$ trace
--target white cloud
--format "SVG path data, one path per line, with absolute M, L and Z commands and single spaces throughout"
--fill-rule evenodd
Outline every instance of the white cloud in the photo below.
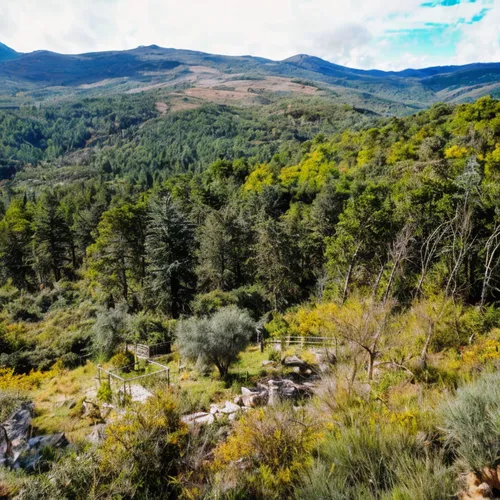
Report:
M 422 7 L 422 0 L 144 0 L 0 0 L 0 41 L 20 51 L 46 49 L 68 53 L 131 48 L 140 45 L 156 44 L 168 47 L 184 48 L 235 55 L 249 54 L 281 60 L 297 53 L 307 53 L 325 58 L 336 63 L 358 67 L 403 68 L 413 63 L 424 66 L 435 61 L 432 53 L 427 57 L 402 51 L 391 55 L 391 44 L 399 43 L 387 36 L 388 31 L 421 29 L 432 23 L 459 26 L 464 36 L 458 46 L 453 61 L 468 62 L 486 58 L 500 60 L 500 45 L 498 41 L 498 28 L 500 21 L 498 0 L 465 1 L 452 7 Z M 482 21 L 466 25 L 485 6 L 492 8 Z M 449 60 L 440 63 L 448 64 Z

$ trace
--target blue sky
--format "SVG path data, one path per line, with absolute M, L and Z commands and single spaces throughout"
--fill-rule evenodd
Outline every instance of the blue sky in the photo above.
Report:
M 500 0 L 215 0 L 0 0 L 0 41 L 20 51 L 46 49 L 67 53 L 131 48 L 141 45 L 156 44 L 167 47 L 185 48 L 233 55 L 250 54 L 279 60 L 301 52 L 315 55 L 336 63 L 361 68 L 398 69 L 439 65 L 462 64 L 480 61 L 500 61 Z

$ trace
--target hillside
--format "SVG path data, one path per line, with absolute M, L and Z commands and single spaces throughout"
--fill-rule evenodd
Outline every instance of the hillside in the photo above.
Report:
M 260 499 L 445 500 L 498 498 L 500 439 L 500 290 L 500 101 L 487 97 L 460 106 L 441 103 L 406 118 L 384 117 L 314 97 L 288 98 L 259 107 L 234 107 L 203 103 L 195 109 L 164 112 L 171 96 L 145 92 L 0 112 L 0 159 L 8 169 L 0 186 L 0 426 L 0 496 L 15 500 L 126 498 Z
M 299 55 L 280 61 L 248 56 L 238 57 L 208 54 L 200 52 L 162 48 L 154 45 L 130 50 L 74 55 L 66 55 L 43 51 L 19 54 L 3 46 L 0 51 L 0 101 L 8 100 L 12 105 L 80 96 L 99 96 L 162 88 L 169 95 L 195 100 L 243 105 L 262 104 L 262 99 L 279 97 L 283 95 L 301 95 L 313 93 L 340 103 L 347 103 L 384 114 L 403 115 L 428 107 L 437 101 L 452 102 L 470 101 L 487 94 L 497 95 L 500 87 L 500 63 L 478 64 L 459 67 L 440 67 L 397 72 L 369 71 L 347 68 L 307 55 Z

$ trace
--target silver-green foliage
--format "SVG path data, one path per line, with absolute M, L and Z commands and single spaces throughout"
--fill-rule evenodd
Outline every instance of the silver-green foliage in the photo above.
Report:
M 92 329 L 93 347 L 96 354 L 106 359 L 111 358 L 115 352 L 118 346 L 126 340 L 127 332 L 127 325 L 128 317 L 126 304 L 119 304 L 116 308 L 107 310 L 104 309 L 98 313 L 95 323 Z
M 178 342 L 182 356 L 194 360 L 200 358 L 205 362 L 215 365 L 223 378 L 227 374 L 230 366 L 238 357 L 239 353 L 246 348 L 255 329 L 255 323 L 246 311 L 241 310 L 234 306 L 230 306 L 219 310 L 209 318 L 193 318 L 180 322 L 177 331 Z
M 479 472 L 486 467 L 494 467 L 500 463 L 500 373 L 491 373 L 483 376 L 475 382 L 458 390 L 456 396 L 444 405 L 443 414 L 445 425 L 445 432 L 449 443 L 467 468 L 472 471 Z

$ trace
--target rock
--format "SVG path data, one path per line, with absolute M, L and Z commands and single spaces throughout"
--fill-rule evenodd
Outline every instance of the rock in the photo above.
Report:
M 210 425 L 214 423 L 215 419 L 214 415 L 210 414 L 207 415 L 202 417 L 197 418 L 193 422 L 192 420 L 192 424 L 197 425 Z
M 283 365 L 291 367 L 307 367 L 307 363 L 305 362 L 297 356 L 288 356 L 282 361 Z
M 87 441 L 88 441 L 94 444 L 97 444 L 103 441 L 105 437 L 105 431 L 106 425 L 104 424 L 99 424 L 95 426 L 94 427 L 92 431 L 87 437 Z
M 210 407 L 210 414 L 214 415 L 215 414 L 219 411 L 219 407 L 217 405 L 213 404 L 211 404 Z
M 274 365 L 274 362 L 270 360 L 266 360 L 262 362 L 262 366 L 264 367 L 272 365 Z
M 5 432 L 0 433 L 0 465 L 7 465 L 15 469 L 24 469 L 30 471 L 37 469 L 43 465 L 43 451 L 46 447 L 55 448 L 62 448 L 69 444 L 64 434 L 57 434 L 28 438 L 31 428 L 31 421 L 33 414 L 34 407 L 32 403 L 25 403 L 14 413 L 10 419 L 3 423 L 3 428 Z
M 34 407 L 33 403 L 24 403 L 3 425 L 4 428 L 10 440 L 12 441 L 26 438 L 28 434 L 34 412 Z
M 198 412 L 196 413 L 184 416 L 181 417 L 181 421 L 188 423 L 193 421 L 199 418 L 205 417 L 205 416 L 209 415 L 208 413 L 204 412 Z
M 240 410 L 240 406 L 236 404 L 226 401 L 225 404 L 224 408 L 221 409 L 220 412 L 226 414 L 230 414 L 238 412 Z
M 234 421 L 237 417 L 237 413 L 231 413 L 233 414 L 229 414 L 228 417 L 229 421 Z
M 33 438 L 28 441 L 28 447 L 19 458 L 18 462 L 15 467 L 31 472 L 43 467 L 44 463 L 44 459 L 43 455 L 46 448 L 55 449 L 60 449 L 69 445 L 64 433 L 44 436 L 40 436 Z
M 269 389 L 268 406 L 274 406 L 279 403 L 280 399 L 278 394 L 278 390 L 276 385 L 271 385 L 270 384 Z
M 131 394 L 131 402 L 137 402 L 144 403 L 148 399 L 153 396 L 153 395 L 142 386 L 138 384 L 131 385 L 130 390 L 127 388 L 126 395 Z M 120 388 L 120 392 L 124 393 L 123 392 L 123 388 Z
M 256 393 L 257 391 L 252 390 L 245 387 L 242 387 L 241 389 L 242 395 L 246 396 L 247 395 L 251 395 Z
M 313 373 L 311 369 L 307 369 L 304 371 L 304 375 L 309 376 L 311 376 Z

